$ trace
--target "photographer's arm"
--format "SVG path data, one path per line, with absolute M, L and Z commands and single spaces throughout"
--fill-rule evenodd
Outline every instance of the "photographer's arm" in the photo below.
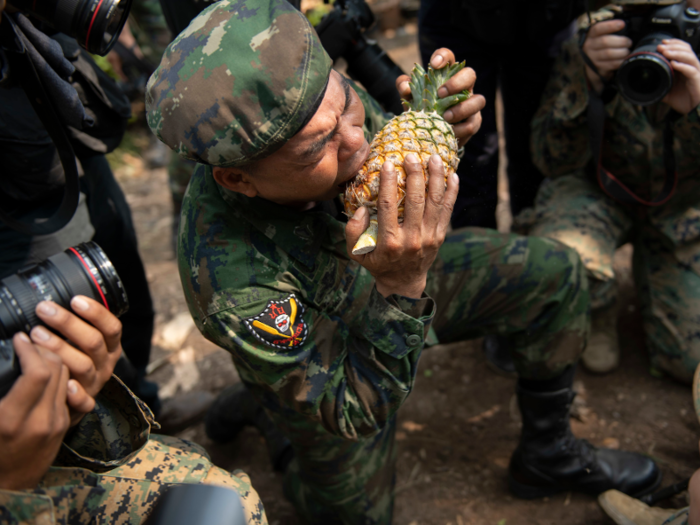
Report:
M 23 371 L 11 389 L 0 401 L 0 489 L 17 491 L 34 488 L 49 469 L 58 452 L 70 421 L 66 402 L 69 372 L 59 357 L 50 352 L 34 346 L 25 333 L 17 333 L 13 339 L 13 345 Z
M 39 318 L 47 325 L 63 335 L 71 344 L 40 326 L 34 328 L 30 334 L 34 343 L 58 355 L 68 368 L 72 379 L 68 399 L 71 410 L 71 425 L 77 424 L 83 416 L 94 408 L 95 403 L 94 398 L 110 378 L 121 353 L 121 322 L 103 306 L 95 301 L 83 296 L 76 296 L 71 301 L 71 306 L 78 316 L 52 302 L 42 302 L 37 305 L 36 312 Z

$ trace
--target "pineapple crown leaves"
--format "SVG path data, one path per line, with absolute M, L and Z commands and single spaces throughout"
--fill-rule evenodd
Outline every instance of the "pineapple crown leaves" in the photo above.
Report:
M 434 112 L 442 116 L 447 109 L 469 98 L 472 93 L 467 90 L 440 99 L 437 94 L 438 89 L 457 73 L 465 67 L 465 62 L 451 64 L 436 70 L 429 66 L 427 72 L 418 63 L 414 66 L 409 84 L 413 100 L 404 100 L 410 111 L 423 111 L 427 113 Z

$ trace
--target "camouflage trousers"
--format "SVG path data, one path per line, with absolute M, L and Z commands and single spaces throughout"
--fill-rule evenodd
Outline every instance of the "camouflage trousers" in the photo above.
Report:
M 247 475 L 241 471 L 231 474 L 213 465 L 202 448 L 193 443 L 166 436 L 152 435 L 144 447 L 128 463 L 102 474 L 79 468 L 52 467 L 35 490 L 18 492 L 0 491 L 0 523 L 11 525 L 94 525 L 136 525 L 143 522 L 160 496 L 168 486 L 173 484 L 198 483 L 228 487 L 238 492 L 249 525 L 267 525 L 267 520 L 263 506 Z M 5 521 L 6 511 L 9 511 L 9 521 Z
M 594 311 L 610 305 L 616 300 L 617 292 L 613 263 L 614 250 L 626 242 L 632 242 L 634 247 L 633 265 L 635 285 L 642 307 L 647 346 L 653 366 L 684 382 L 690 383 L 695 369 L 700 361 L 700 264 L 700 240 L 679 243 L 668 237 L 647 217 L 639 218 L 604 194 L 599 186 L 582 175 L 573 175 L 546 181 L 541 187 L 535 203 L 535 224 L 530 230 L 531 234 L 555 239 L 575 249 L 583 261 L 590 284 L 591 304 Z
M 576 362 L 585 345 L 589 326 L 589 298 L 583 266 L 575 252 L 552 240 L 501 234 L 492 230 L 464 229 L 449 234 L 429 275 L 426 291 L 437 303 L 437 313 L 431 329 L 441 342 L 459 341 L 492 333 L 504 334 L 510 338 L 518 371 L 524 377 L 545 379 L 558 375 L 567 366 Z M 351 441 L 328 433 L 321 424 L 310 421 L 290 409 L 280 408 L 267 411 L 293 445 L 295 457 L 286 475 L 284 491 L 307 523 L 328 525 L 390 524 L 392 520 L 396 450 L 394 439 L 396 422 L 394 418 L 374 437 Z M 268 399 L 262 399 L 264 407 L 275 405 Z

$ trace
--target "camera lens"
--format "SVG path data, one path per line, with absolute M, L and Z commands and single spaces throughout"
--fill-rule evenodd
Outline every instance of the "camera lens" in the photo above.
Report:
M 667 35 L 657 34 L 652 34 L 641 40 L 638 46 L 623 63 L 617 73 L 617 85 L 622 95 L 630 102 L 637 105 L 649 105 L 660 101 L 671 90 L 673 83 L 673 71 L 668 61 L 660 54 L 656 50 L 662 39 L 671 37 Z
M 91 53 L 102 55 L 106 55 L 116 41 L 127 19 L 132 0 L 9 0 L 8 3 L 17 9 L 29 14 L 48 24 L 55 29 L 76 39 L 81 46 Z
M 64 252 L 57 254 L 38 264 L 23 270 L 0 281 L 0 339 L 10 339 L 16 332 L 23 331 L 27 332 L 41 323 L 35 313 L 36 304 L 44 300 L 50 300 L 70 310 L 70 299 L 76 295 L 84 295 L 101 303 L 115 315 L 119 316 L 128 310 L 128 301 L 123 285 L 113 266 L 97 243 L 89 242 L 70 248 Z

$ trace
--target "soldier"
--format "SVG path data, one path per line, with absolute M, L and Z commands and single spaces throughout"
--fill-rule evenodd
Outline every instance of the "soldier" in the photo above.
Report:
M 618 306 L 613 268 L 613 255 L 616 248 L 630 240 L 634 245 L 634 273 L 638 295 L 642 304 L 647 344 L 653 368 L 667 373 L 680 381 L 689 382 L 700 359 L 700 341 L 697 328 L 700 317 L 700 189 L 698 182 L 700 159 L 700 126 L 697 107 L 700 100 L 700 62 L 688 43 L 680 40 L 666 40 L 657 50 L 670 61 L 675 75 L 674 87 L 662 102 L 645 107 L 635 106 L 612 88 L 610 82 L 615 72 L 630 53 L 631 39 L 614 34 L 624 28 L 625 22 L 617 19 L 600 21 L 591 27 L 582 48 L 599 74 L 585 63 L 576 37 L 567 43 L 555 66 L 540 107 L 532 123 L 532 145 L 535 164 L 551 179 L 540 188 L 535 206 L 536 220 L 529 233 L 558 240 L 576 249 L 585 265 L 591 289 L 592 336 L 582 361 L 590 370 L 603 373 L 614 369 L 620 361 L 616 323 Z M 602 166 L 641 200 L 649 201 L 662 190 L 667 173 L 664 157 L 664 136 L 666 127 L 673 135 L 672 153 L 676 160 L 677 189 L 664 204 L 656 206 L 618 201 L 607 195 L 596 180 L 590 144 L 587 110 L 592 93 L 598 93 L 604 102 Z M 675 4 L 680 0 L 616 0 L 618 5 L 638 8 L 644 4 Z M 604 9 L 593 16 L 599 20 L 613 17 L 613 10 Z M 689 5 L 700 9 L 699 0 L 690 0 Z
M 651 460 L 632 453 L 595 448 L 571 435 L 568 420 L 575 363 L 586 342 L 588 323 L 588 298 L 580 262 L 575 253 L 556 242 L 477 229 L 446 232 L 459 181 L 453 176 L 445 187 L 440 159 L 431 159 L 427 199 L 420 162 L 406 158 L 408 206 L 402 227 L 396 223 L 396 173 L 389 162 L 383 166 L 380 185 L 380 229 L 377 250 L 360 257 L 347 255 L 369 220 L 365 209 L 346 224 L 334 199 L 366 159 L 369 140 L 388 119 L 369 96 L 331 69 L 331 62 L 307 20 L 285 0 L 223 0 L 203 11 L 170 45 L 147 90 L 148 122 L 155 134 L 178 153 L 199 163 L 184 199 L 179 250 L 180 271 L 186 299 L 199 330 L 211 341 L 231 352 L 241 378 L 290 441 L 296 453 L 285 475 L 285 492 L 308 523 L 387 524 L 392 520 L 396 412 L 412 390 L 421 349 L 427 341 L 458 341 L 493 331 L 509 335 L 520 377 L 517 391 L 523 418 L 523 435 L 511 462 L 509 478 L 512 491 L 520 497 L 539 497 L 567 489 L 596 493 L 611 487 L 637 494 L 651 490 L 659 481 L 659 471 Z M 455 131 L 461 145 L 478 129 L 483 98 L 477 95 L 452 108 Z M 476 74 L 466 68 L 439 90 L 441 96 L 472 88 Z M 435 68 L 455 60 L 450 50 L 439 49 L 430 60 Z M 406 76 L 398 84 L 406 95 Z
M 111 372 L 121 353 L 121 322 L 98 303 L 80 295 L 71 300 L 71 307 L 80 317 L 51 302 L 40 302 L 35 313 L 46 325 L 71 340 L 74 347 L 42 327 L 33 328 L 28 338 L 23 332 L 14 336 L 13 343 L 23 372 L 0 403 L 0 523 L 14 525 L 65 524 L 86 525 L 95 523 L 137 525 L 143 522 L 160 496 L 171 484 L 200 483 L 229 487 L 239 494 L 248 525 L 265 525 L 267 521 L 263 507 L 246 474 L 239 471 L 231 474 L 212 465 L 202 448 L 190 442 L 164 436 L 148 436 L 152 427 L 158 428 L 148 407 L 131 393 Z

